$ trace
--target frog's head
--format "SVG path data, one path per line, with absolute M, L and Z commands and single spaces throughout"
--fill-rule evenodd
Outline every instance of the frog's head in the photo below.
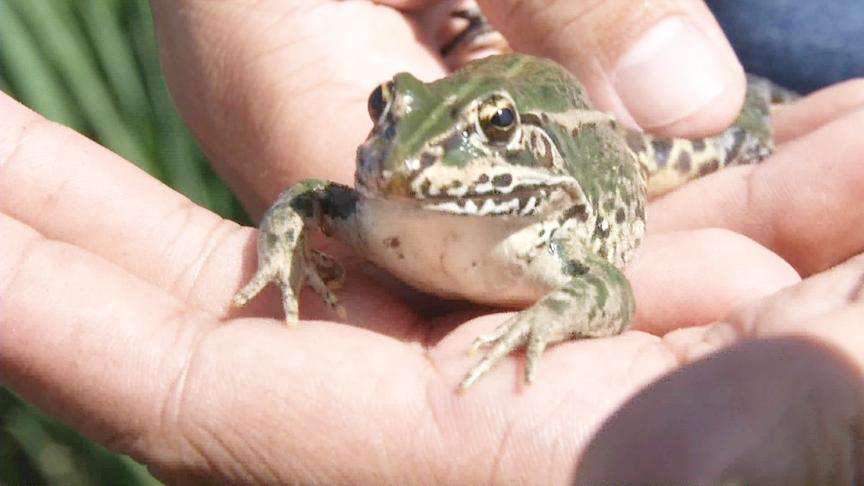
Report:
M 365 196 L 415 204 L 427 209 L 460 214 L 531 216 L 543 212 L 551 203 L 564 197 L 574 181 L 562 168 L 561 155 L 549 136 L 541 118 L 548 120 L 547 113 L 561 112 L 574 108 L 574 103 L 583 103 L 580 88 L 563 68 L 551 62 L 523 55 L 512 55 L 483 59 L 442 80 L 425 83 L 406 73 L 400 73 L 374 90 L 368 99 L 368 110 L 374 126 L 367 140 L 358 148 L 356 186 Z

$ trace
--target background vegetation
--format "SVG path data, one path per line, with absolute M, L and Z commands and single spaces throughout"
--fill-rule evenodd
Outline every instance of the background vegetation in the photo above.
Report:
M 161 74 L 148 0 L 0 0 L 0 89 L 49 118 L 71 127 L 109 148 L 184 194 L 197 203 L 233 220 L 248 221 L 242 209 L 226 187 L 215 175 L 174 109 Z M 116 456 L 30 406 L 10 391 L 0 388 L 0 485 L 160 485 L 144 468 L 125 456 Z

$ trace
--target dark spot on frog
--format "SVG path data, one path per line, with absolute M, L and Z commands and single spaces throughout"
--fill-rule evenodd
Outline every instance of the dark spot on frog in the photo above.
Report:
M 563 215 L 562 222 L 575 217 L 578 221 L 583 222 L 587 221 L 588 217 L 587 207 L 583 204 L 579 204 L 570 207 L 565 211 Z
M 609 235 L 610 228 L 608 223 L 603 217 L 598 217 L 595 226 L 594 236 L 603 239 L 607 238 Z
M 462 112 L 462 106 L 457 104 L 455 104 L 450 107 L 449 114 L 450 119 L 451 119 L 455 120 L 459 118 Z
M 401 244 L 399 237 L 395 236 L 394 236 L 383 239 L 383 244 L 387 247 L 393 249 L 399 248 Z
M 541 126 L 541 120 L 534 114 L 530 113 L 521 114 L 521 123 L 534 126 Z
M 700 177 L 714 172 L 718 170 L 720 166 L 719 160 L 715 158 L 702 165 L 699 169 L 698 174 Z
M 428 152 L 424 152 L 420 158 L 421 167 L 425 168 L 431 166 L 436 162 L 437 158 L 432 154 Z
M 625 221 L 626 214 L 623 208 L 618 208 L 615 213 L 615 217 L 616 223 L 621 224 Z
M 420 189 L 420 193 L 423 195 L 429 195 L 430 190 L 431 186 L 431 180 L 427 178 L 421 182 Z
M 640 133 L 635 131 L 628 131 L 625 140 L 628 147 L 633 151 L 639 153 L 644 152 L 646 148 L 644 136 Z M 576 135 L 574 129 L 574 138 Z
M 706 142 L 703 140 L 692 140 L 691 143 L 694 152 L 699 152 L 703 151 L 706 147 Z
M 572 276 L 579 276 L 587 274 L 589 270 L 589 267 L 578 261 L 572 260 L 566 263 L 563 270 L 565 274 Z
M 726 154 L 725 159 L 727 163 L 738 158 L 740 152 L 745 138 L 745 132 L 739 128 L 733 127 L 728 132 L 731 136 L 733 141 L 731 146 Z
M 493 177 L 491 182 L 493 186 L 500 187 L 509 187 L 511 184 L 513 179 L 511 174 L 500 174 Z
M 486 174 L 481 174 L 478 178 L 476 182 L 478 184 L 483 184 L 489 182 L 490 179 L 488 175 Z
M 654 139 L 651 143 L 654 153 L 654 159 L 658 167 L 664 167 L 667 165 L 669 156 L 673 145 L 671 140 L 667 139 Z
M 608 258 L 608 249 L 606 245 L 602 245 L 598 250 L 598 254 L 600 257 L 605 259 Z
M 644 204 L 641 200 L 637 203 L 636 208 L 636 215 L 639 220 L 645 220 Z
M 356 192 L 346 186 L 338 184 L 329 184 L 326 189 L 327 192 L 320 198 L 320 205 L 323 213 L 333 218 L 346 219 L 355 214 L 358 196 Z
M 446 186 L 443 189 L 445 193 L 458 196 L 458 192 L 455 194 L 453 194 L 454 190 L 461 188 L 463 184 L 462 181 L 458 180 L 453 180 Z
M 677 171 L 683 174 L 689 173 L 691 168 L 691 158 L 688 152 L 682 150 L 678 155 L 677 160 L 674 166 Z

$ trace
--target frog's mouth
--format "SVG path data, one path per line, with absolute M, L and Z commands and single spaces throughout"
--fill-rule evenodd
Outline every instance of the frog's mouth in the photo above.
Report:
M 496 216 L 518 216 L 529 217 L 543 212 L 553 194 L 561 189 L 554 187 L 535 187 L 527 186 L 517 188 L 508 194 L 470 195 L 455 198 L 446 196 L 431 197 L 417 201 L 423 209 L 461 215 Z
M 425 171 L 365 173 L 358 171 L 356 179 L 356 189 L 366 197 L 411 205 L 422 209 L 460 215 L 529 217 L 560 208 L 567 201 L 572 200 L 573 179 L 567 176 L 557 175 L 527 167 L 516 167 L 511 165 L 493 164 L 480 167 L 478 163 L 476 167 L 450 167 L 438 166 Z

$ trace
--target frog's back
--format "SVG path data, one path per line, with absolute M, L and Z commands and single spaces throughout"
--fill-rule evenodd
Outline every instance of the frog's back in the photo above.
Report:
M 582 86 L 568 71 L 554 61 L 525 54 L 506 54 L 504 55 L 492 56 L 473 61 L 446 78 L 437 81 L 432 85 L 444 92 L 471 94 L 464 98 L 476 98 L 478 94 L 500 89 L 508 92 L 522 111 L 562 112 L 573 109 L 593 110 Z

